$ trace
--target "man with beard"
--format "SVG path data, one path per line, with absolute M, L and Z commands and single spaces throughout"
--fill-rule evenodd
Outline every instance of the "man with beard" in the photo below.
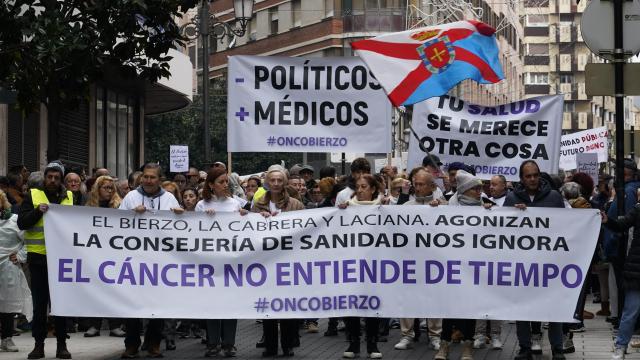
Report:
M 36 341 L 33 351 L 28 354 L 28 359 L 37 359 L 44 358 L 44 341 L 47 335 L 47 309 L 50 302 L 43 215 L 47 212 L 49 203 L 72 206 L 74 200 L 72 192 L 65 189 L 62 183 L 64 168 L 59 162 L 50 162 L 44 170 L 44 182 L 42 187 L 31 189 L 26 195 L 21 205 L 17 222 L 20 229 L 25 231 L 25 242 L 27 249 L 27 259 L 31 276 L 31 285 L 33 304 L 33 312 L 32 335 Z M 55 317 L 54 321 L 57 340 L 56 358 L 63 359 L 71 359 L 71 355 L 66 346 L 66 319 L 62 317 Z M 51 239 L 48 241 L 51 247 L 57 239 Z

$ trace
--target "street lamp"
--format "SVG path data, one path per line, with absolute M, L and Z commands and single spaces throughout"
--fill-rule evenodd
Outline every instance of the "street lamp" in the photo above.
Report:
M 182 27 L 184 36 L 189 40 L 193 40 L 200 36 L 201 38 L 203 53 L 202 76 L 203 76 L 202 87 L 203 107 L 202 111 L 203 119 L 205 163 L 210 166 L 212 162 L 211 156 L 213 151 L 211 144 L 209 126 L 209 36 L 221 41 L 226 37 L 234 35 L 237 36 L 244 36 L 248 23 L 253 15 L 253 8 L 255 0 L 234 0 L 234 18 L 239 26 L 232 26 L 228 22 L 220 21 L 215 15 L 209 13 L 209 0 L 202 0 L 201 5 L 200 13 L 193 18 L 192 21 L 186 24 Z

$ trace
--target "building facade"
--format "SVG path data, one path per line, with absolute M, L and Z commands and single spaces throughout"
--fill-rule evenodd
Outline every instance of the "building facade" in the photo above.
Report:
M 320 57 L 335 56 L 354 56 L 351 42 L 391 32 L 403 31 L 416 26 L 432 25 L 420 21 L 419 13 L 429 12 L 431 5 L 419 0 L 264 0 L 255 2 L 253 17 L 243 37 L 227 37 L 221 41 L 209 40 L 210 58 L 207 79 L 225 78 L 227 58 L 234 55 L 266 55 Z M 503 5 L 493 5 L 483 0 L 474 0 L 474 6 L 485 11 L 480 19 L 498 28 L 498 39 L 503 55 L 503 69 L 507 79 L 500 84 L 488 86 L 480 86 L 467 80 L 456 90 L 462 98 L 482 104 L 492 104 L 519 99 L 524 93 L 522 82 L 522 64 L 518 55 L 523 31 L 515 13 L 516 9 Z M 394 124 L 393 139 L 395 153 L 399 154 L 407 145 L 408 118 L 396 112 L 390 121 Z M 220 21 L 231 21 L 233 17 L 232 0 L 221 0 L 210 5 L 210 10 Z M 202 79 L 201 45 L 195 40 L 186 50 L 194 65 L 195 78 Z M 323 166 L 329 163 L 329 154 L 307 154 L 305 161 L 315 166 Z M 185 22 L 189 21 L 198 11 L 192 10 L 185 18 Z M 383 156 L 385 154 L 366 154 L 371 158 Z M 200 87 L 194 83 L 194 92 Z
M 139 79 L 123 79 L 114 74 L 107 75 L 104 82 L 92 85 L 90 96 L 75 109 L 64 109 L 57 124 L 53 124 L 48 120 L 46 105 L 41 105 L 39 110 L 25 116 L 10 103 L 0 104 L 0 174 L 6 174 L 9 168 L 16 165 L 24 165 L 31 171 L 37 171 L 45 167 L 49 161 L 59 159 L 71 167 L 82 168 L 88 172 L 95 167 L 107 167 L 112 175 L 125 179 L 131 171 L 138 168 L 144 160 L 144 125 L 146 116 L 171 111 L 187 106 L 191 101 L 192 67 L 188 57 L 172 49 L 169 54 L 174 57 L 170 64 L 171 77 L 153 84 Z M 52 158 L 46 153 L 53 148 L 58 155 Z

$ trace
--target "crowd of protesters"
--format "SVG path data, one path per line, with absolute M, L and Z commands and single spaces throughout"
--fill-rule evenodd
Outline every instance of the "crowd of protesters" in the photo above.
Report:
M 217 162 L 205 171 L 194 167 L 185 173 L 165 175 L 160 165 L 149 162 L 123 180 L 113 177 L 108 169 L 94 169 L 91 175 L 57 161 L 49 163 L 43 171 L 29 172 L 25 166 L 12 167 L 6 177 L 0 177 L 0 315 L 2 339 L 0 351 L 19 351 L 12 340 L 16 318 L 22 327 L 31 329 L 35 342 L 28 359 L 45 358 L 44 343 L 51 323 L 57 340 L 56 358 L 71 359 L 71 354 L 66 346 L 67 332 L 83 331 L 85 337 L 100 336 L 104 320 L 110 336 L 123 337 L 126 346 L 121 358 L 136 358 L 143 349 L 152 358 L 162 357 L 161 341 L 168 351 L 177 349 L 176 338 L 197 337 L 206 345 L 204 357 L 235 356 L 237 320 L 223 319 L 184 320 L 178 319 L 120 319 L 48 317 L 49 291 L 43 216 L 51 203 L 66 205 L 123 209 L 140 213 L 159 210 L 203 212 L 211 216 L 221 212 L 230 212 L 242 216 L 252 211 L 268 218 L 283 212 L 316 208 L 372 205 L 473 206 L 489 208 L 493 206 L 579 208 L 596 208 L 602 210 L 603 226 L 587 280 L 584 285 L 574 315 L 578 322 L 572 324 L 516 322 L 519 351 L 515 359 L 531 359 L 542 352 L 542 332 L 546 325 L 553 359 L 565 359 L 564 354 L 574 352 L 572 333 L 585 331 L 583 319 L 605 316 L 618 331 L 613 359 L 623 359 L 626 346 L 639 347 L 631 339 L 640 310 L 640 254 L 640 230 L 627 239 L 628 230 L 640 223 L 639 188 L 636 164 L 631 160 L 625 161 L 625 217 L 618 218 L 612 177 L 601 176 L 597 183 L 584 173 L 568 173 L 561 176 L 542 173 L 534 161 L 524 161 L 519 170 L 520 182 L 511 184 L 500 174 L 485 182 L 477 178 L 473 167 L 462 163 L 450 163 L 444 172 L 437 156 L 428 155 L 421 166 L 403 173 L 393 166 L 386 166 L 376 175 L 367 159 L 359 158 L 352 161 L 349 176 L 336 176 L 335 168 L 325 167 L 317 171 L 309 165 L 295 165 L 288 169 L 276 164 L 255 175 L 241 177 L 234 173 L 229 174 L 224 163 Z M 447 360 L 453 343 L 462 342 L 462 360 L 472 360 L 474 349 L 488 347 L 499 350 L 503 347 L 502 322 L 470 319 L 394 319 L 349 317 L 329 319 L 324 336 L 337 336 L 343 329 L 349 344 L 342 357 L 355 358 L 360 354 L 360 337 L 364 327 L 367 357 L 382 358 L 377 342 L 388 340 L 389 328 L 400 328 L 400 337 L 393 348 L 403 351 L 412 347 L 425 332 L 429 345 L 435 352 L 434 359 Z M 256 344 L 264 357 L 294 356 L 294 349 L 300 345 L 300 331 L 319 333 L 318 319 L 270 319 L 262 321 L 263 335 Z M 587 293 L 593 294 L 593 301 L 601 304 L 601 310 L 594 314 L 584 310 Z

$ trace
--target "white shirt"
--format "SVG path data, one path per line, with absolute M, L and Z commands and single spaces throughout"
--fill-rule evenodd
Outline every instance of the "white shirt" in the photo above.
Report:
M 144 205 L 148 211 L 168 210 L 180 207 L 179 203 L 173 195 L 169 192 L 165 191 L 161 196 L 153 198 L 154 197 L 145 196 L 137 190 L 130 191 L 125 197 L 119 207 L 119 209 L 126 210 L 132 210 L 140 205 Z
M 336 197 L 335 206 L 337 207 L 342 204 L 347 203 L 352 197 L 355 192 L 355 190 L 348 187 L 345 188 L 338 193 Z
M 227 197 L 220 199 L 214 197 L 210 200 L 201 200 L 196 204 L 195 211 L 199 212 L 203 212 L 211 209 L 217 212 L 239 212 L 243 205 L 239 198 L 233 197 Z
M 490 200 L 494 202 L 497 206 L 502 207 L 506 198 L 506 193 L 505 195 L 499 198 L 495 198 L 491 197 Z

